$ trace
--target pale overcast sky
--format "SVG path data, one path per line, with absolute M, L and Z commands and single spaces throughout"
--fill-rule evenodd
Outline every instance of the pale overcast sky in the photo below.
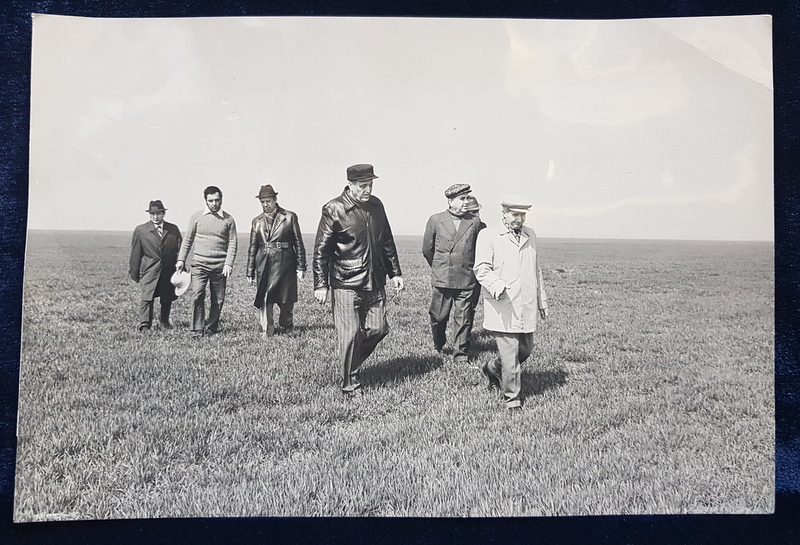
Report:
M 767 16 L 611 21 L 355 18 L 257 18 L 101 19 L 35 15 L 33 39 L 29 228 L 39 229 L 130 230 L 149 219 L 144 210 L 151 199 L 162 199 L 169 210 L 166 218 L 184 230 L 191 213 L 203 207 L 202 188 L 215 184 L 225 192 L 223 205 L 244 232 L 261 209 L 255 197 L 261 184 L 273 184 L 282 206 L 298 213 L 303 232 L 315 232 L 321 206 L 343 190 L 347 165 L 366 162 L 376 165 L 375 195 L 383 200 L 395 234 L 422 234 L 427 216 L 447 207 L 443 192 L 451 183 L 469 183 L 483 207 L 482 218 L 489 223 L 498 221 L 500 196 L 512 192 L 528 196 L 535 204 L 528 221 L 541 237 L 566 237 L 773 240 L 773 105 L 771 19 Z

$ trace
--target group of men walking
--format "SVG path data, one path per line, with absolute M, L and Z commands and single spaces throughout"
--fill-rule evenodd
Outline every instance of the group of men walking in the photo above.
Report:
M 453 360 L 459 364 L 469 364 L 470 333 L 481 292 L 484 300 L 484 328 L 492 333 L 497 342 L 499 357 L 481 367 L 490 388 L 502 391 L 508 409 L 520 408 L 520 364 L 530 355 L 537 318 L 546 318 L 548 311 L 534 231 L 523 225 L 531 202 L 512 194 L 502 199 L 502 222 L 488 228 L 479 217 L 480 206 L 467 184 L 454 184 L 445 191 L 448 209 L 429 218 L 424 232 L 422 254 L 431 268 L 432 293 L 429 314 L 434 348 L 441 353 L 445 346 L 448 321 L 452 318 L 454 327 Z M 372 194 L 375 176 L 372 164 L 360 164 L 347 167 L 347 184 L 340 195 L 323 205 L 314 244 L 312 264 L 315 301 L 321 304 L 331 303 L 339 353 L 342 393 L 350 397 L 362 393 L 358 370 L 390 330 L 386 317 L 386 289 L 387 277 L 398 294 L 405 286 L 392 231 L 382 202 Z M 149 203 L 150 221 L 134 229 L 130 262 L 130 277 L 141 285 L 140 331 L 152 328 L 154 300 L 160 298 L 160 324 L 171 329 L 169 318 L 172 303 L 187 285 L 186 262 L 191 252 L 192 331 L 195 338 L 218 332 L 227 283 L 238 251 L 235 220 L 222 209 L 222 191 L 214 185 L 204 189 L 205 208 L 192 216 L 184 237 L 176 226 L 163 220 L 167 209 L 159 199 Z M 263 337 L 270 337 L 278 330 L 291 330 L 299 282 L 303 280 L 307 268 L 304 244 L 296 214 L 279 206 L 272 185 L 264 185 L 257 196 L 263 211 L 251 221 L 246 273 L 247 281 L 256 284 L 255 306 L 259 312 L 259 323 Z M 205 315 L 205 291 L 210 293 L 210 313 Z M 277 303 L 280 314 L 276 329 L 273 309 Z

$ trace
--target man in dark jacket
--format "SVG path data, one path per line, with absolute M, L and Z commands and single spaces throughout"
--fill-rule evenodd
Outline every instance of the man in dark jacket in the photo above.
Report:
M 163 329 L 172 329 L 169 318 L 172 303 L 176 298 L 174 286 L 169 281 L 176 269 L 176 262 L 182 239 L 179 228 L 175 225 L 164 221 L 166 210 L 161 200 L 150 201 L 148 211 L 151 220 L 136 227 L 133 233 L 129 273 L 132 280 L 140 284 L 141 292 L 139 331 L 151 329 L 152 323 L 154 298 L 159 297 L 161 306 L 160 321 Z
M 321 304 L 326 303 L 330 289 L 342 374 L 342 392 L 349 397 L 361 391 L 358 376 L 359 367 L 389 331 L 385 313 L 385 287 L 387 274 L 391 279 L 398 293 L 404 286 L 396 248 L 382 202 L 371 194 L 374 176 L 373 165 L 357 164 L 347 168 L 348 184 L 341 195 L 324 205 L 316 236 L 313 258 L 314 298 Z
M 475 306 L 480 292 L 476 290 L 477 282 L 472 269 L 474 264 L 476 239 L 479 231 L 485 226 L 476 213 L 470 210 L 470 186 L 466 184 L 454 184 L 445 191 L 449 209 L 431 216 L 427 222 L 423 239 L 422 252 L 431 269 L 432 296 L 429 310 L 434 346 L 437 351 L 441 351 L 446 341 L 446 331 L 449 318 L 452 313 L 455 329 L 453 357 L 456 363 L 468 363 L 467 351 L 470 345 L 470 334 L 473 324 Z
M 306 266 L 305 250 L 298 219 L 295 213 L 284 209 L 277 204 L 277 194 L 271 185 L 263 185 L 257 196 L 262 206 L 263 212 L 252 220 L 246 274 L 249 283 L 256 282 L 257 288 L 254 306 L 259 309 L 259 320 L 264 338 L 272 336 L 275 330 L 273 314 L 274 306 L 276 303 L 280 310 L 279 326 L 284 330 L 290 330 L 293 326 L 293 307 L 297 300 L 298 284 L 304 277 Z

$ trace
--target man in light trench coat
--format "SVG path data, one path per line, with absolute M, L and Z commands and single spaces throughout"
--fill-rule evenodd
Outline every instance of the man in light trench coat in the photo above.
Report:
M 527 199 L 517 195 L 507 195 L 501 200 L 502 218 L 501 223 L 482 229 L 477 238 L 474 272 L 484 294 L 484 329 L 492 332 L 498 347 L 499 357 L 490 363 L 484 364 L 482 371 L 489 381 L 489 389 L 501 389 L 507 409 L 519 409 L 523 405 L 520 398 L 521 380 L 520 364 L 528 358 L 533 348 L 533 333 L 536 329 L 538 316 L 545 320 L 549 312 L 538 256 L 536 236 L 532 229 L 523 225 L 531 205 Z

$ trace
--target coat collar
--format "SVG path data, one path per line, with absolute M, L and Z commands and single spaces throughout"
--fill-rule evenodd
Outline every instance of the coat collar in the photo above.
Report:
M 375 197 L 370 195 L 370 199 L 365 203 L 358 202 L 353 198 L 349 189 L 349 185 L 346 185 L 342 193 L 339 197 L 345 206 L 345 209 L 348 211 L 354 208 L 359 207 L 367 211 L 375 202 Z
M 520 240 L 518 242 L 509 228 L 501 221 L 496 224 L 496 229 L 501 238 L 510 240 L 515 245 L 522 247 L 531 237 L 533 233 L 532 229 L 524 225 L 522 227 L 520 233 Z
M 473 224 L 477 224 L 475 214 L 467 213 L 459 217 L 452 214 L 449 210 L 444 210 L 442 217 L 442 223 L 444 227 L 453 238 L 453 244 L 455 244 L 469 229 Z M 457 231 L 454 222 L 455 217 L 460 219 Z
M 275 232 L 278 226 L 286 220 L 286 210 L 279 206 L 278 206 L 275 214 L 275 218 L 270 230 L 270 235 Z M 264 211 L 257 217 L 260 227 L 260 228 L 263 233 L 265 238 L 268 238 L 266 232 L 266 219 L 267 215 Z

